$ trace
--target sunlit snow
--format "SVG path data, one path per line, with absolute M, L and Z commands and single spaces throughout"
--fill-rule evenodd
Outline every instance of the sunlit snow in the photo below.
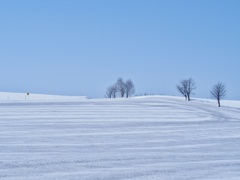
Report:
M 70 97 L 24 94 L 0 93 L 0 179 L 86 179 L 191 179 L 236 179 L 240 177 L 240 101 L 223 101 L 223 108 L 218 108 L 216 101 L 196 99 L 190 102 L 185 101 L 180 97 L 155 96 L 149 97 L 137 97 L 129 99 L 87 99 L 83 97 Z

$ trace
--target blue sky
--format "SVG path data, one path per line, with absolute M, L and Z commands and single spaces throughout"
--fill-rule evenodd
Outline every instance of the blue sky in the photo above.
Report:
M 36 1 L 28 0 L 1 0 L 0 5 L 0 91 L 25 92 L 70 95 L 86 95 L 90 97 L 104 97 L 106 88 L 115 82 L 118 77 L 126 79 L 131 78 L 135 84 L 137 93 L 149 93 L 173 95 L 178 95 L 175 86 L 181 79 L 191 77 L 196 81 L 197 88 L 195 97 L 210 98 L 210 88 L 220 80 L 227 85 L 228 93 L 228 99 L 240 99 L 240 68 L 240 1 L 236 0 L 199 0 L 195 1 L 189 0 L 100 0 L 40 0 Z

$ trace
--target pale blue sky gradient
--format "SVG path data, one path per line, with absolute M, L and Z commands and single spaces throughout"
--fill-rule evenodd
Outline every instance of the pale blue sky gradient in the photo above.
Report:
M 118 77 L 126 79 L 131 78 L 135 84 L 137 93 L 149 93 L 173 95 L 178 95 L 175 86 L 178 81 L 184 78 L 193 77 L 198 87 L 195 97 L 210 98 L 209 92 L 213 84 L 220 81 L 226 84 L 228 91 L 228 99 L 240 99 L 240 9 L 240 1 L 236 0 L 164 0 L 85 0 L 0 0 L 0 91 L 25 92 L 70 95 L 86 95 L 92 97 L 104 97 L 105 91 L 108 86 L 115 82 Z

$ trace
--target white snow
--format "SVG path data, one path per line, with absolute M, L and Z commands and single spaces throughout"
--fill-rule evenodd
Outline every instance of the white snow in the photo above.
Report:
M 83 96 L 66 96 L 54 95 L 36 94 L 28 93 L 30 92 L 24 93 L 20 93 L 4 92 L 0 92 L 0 101 L 34 101 L 52 101 L 52 100 L 56 101 L 60 101 L 67 100 L 67 101 L 72 100 L 76 100 L 74 101 L 85 99 L 87 98 Z
M 135 179 L 179 179 L 238 179 L 240 175 L 240 116 L 239 101 L 223 101 L 223 108 L 218 108 L 216 101 L 197 99 L 187 103 L 183 98 L 162 96 L 142 97 L 127 99 L 94 99 L 90 100 L 83 97 L 67 97 L 40 95 L 29 95 L 25 101 L 25 94 L 0 93 L 0 179 L 35 179 Z

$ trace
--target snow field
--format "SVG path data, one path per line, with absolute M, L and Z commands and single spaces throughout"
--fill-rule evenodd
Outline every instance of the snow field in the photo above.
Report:
M 238 179 L 240 175 L 240 111 L 235 108 L 217 108 L 215 103 L 205 103 L 200 101 L 186 102 L 181 98 L 169 97 L 150 97 L 126 99 L 105 99 L 93 100 L 68 98 L 63 99 L 40 99 L 29 101 L 8 101 L 0 102 L 0 179 L 103 179 Z

